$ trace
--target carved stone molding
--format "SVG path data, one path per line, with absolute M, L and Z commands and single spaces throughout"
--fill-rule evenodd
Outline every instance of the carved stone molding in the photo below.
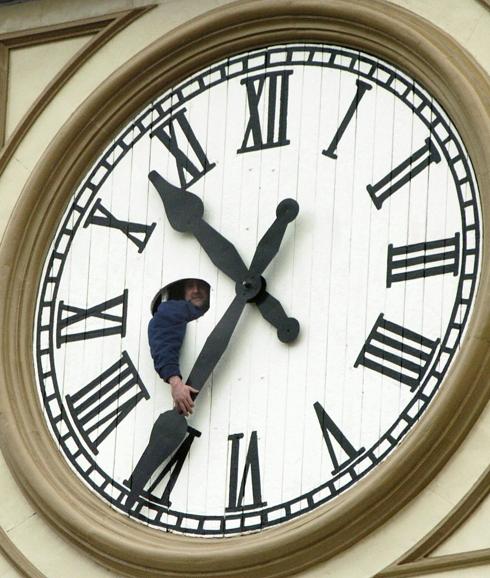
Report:
M 394 515 L 424 488 L 455 452 L 488 401 L 490 366 L 490 261 L 484 261 L 474 313 L 465 338 L 464 355 L 460 355 L 436 400 L 401 446 L 378 469 L 343 496 L 306 516 L 260 534 L 224 539 L 198 539 L 162 533 L 140 525 L 110 509 L 80 484 L 55 447 L 42 415 L 35 386 L 32 356 L 32 331 L 36 292 L 46 252 L 60 215 L 78 181 L 119 127 L 157 94 L 210 63 L 228 55 L 274 43 L 299 41 L 324 42 L 356 47 L 386 59 L 413 76 L 439 100 L 461 133 L 473 162 L 482 197 L 482 220 L 490 223 L 490 80 L 477 64 L 449 35 L 412 13 L 383 0 L 245 0 L 216 9 L 168 33 L 121 67 L 86 100 L 49 146 L 22 193 L 8 227 L 0 255 L 1 278 L 0 283 L 0 380 L 5 386 L 0 389 L 2 449 L 21 487 L 56 529 L 90 555 L 114 571 L 132 576 L 213 577 L 289 576 L 345 550 Z M 484 254 L 490 250 L 489 236 L 483 238 Z

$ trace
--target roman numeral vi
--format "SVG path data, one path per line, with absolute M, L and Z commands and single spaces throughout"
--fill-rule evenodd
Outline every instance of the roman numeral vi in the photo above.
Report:
M 238 489 L 238 478 L 239 460 L 240 440 L 244 437 L 243 433 L 232 434 L 227 437 L 231 444 L 230 476 L 229 485 L 229 500 L 226 512 L 249 509 L 253 509 L 268 504 L 262 501 L 258 448 L 257 437 L 257 432 L 253 431 L 251 435 L 244 467 L 239 490 Z M 249 504 L 243 504 L 247 482 L 250 474 L 251 479 L 253 502 Z

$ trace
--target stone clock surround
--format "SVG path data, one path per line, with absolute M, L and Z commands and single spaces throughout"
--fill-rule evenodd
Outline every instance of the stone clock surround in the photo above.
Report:
M 309 1 L 256 0 L 229 5 L 185 25 L 153 44 L 112 76 L 84 104 L 53 143 L 25 189 L 9 227 L 0 257 L 3 270 L 11 272 L 2 279 L 3 302 L 10 305 L 2 311 L 2 380 L 9 390 L 1 395 L 6 417 L 2 425 L 3 449 L 11 467 L 28 494 L 56 527 L 109 567 L 135 575 L 144 575 L 144 567 L 152 566 L 156 575 L 181 576 L 281 576 L 322 560 L 348 547 L 397 511 L 429 481 L 453 453 L 480 412 L 488 396 L 490 313 L 484 297 L 488 292 L 488 266 L 483 265 L 479 294 L 465 343 L 466 353 L 457 363 L 438 399 L 400 449 L 376 472 L 347 495 L 321 510 L 263 535 L 212 541 L 203 544 L 178 536 L 165 536 L 163 550 L 161 534 L 138 527 L 111 511 L 81 487 L 72 473 L 65 468 L 42 420 L 35 391 L 31 351 L 31 331 L 38 279 L 53 229 L 79 177 L 119 126 L 159 91 L 224 55 L 275 42 L 307 40 L 351 45 L 372 52 L 405 69 L 432 92 L 448 112 L 460 132 L 473 161 L 482 197 L 483 221 L 489 216 L 490 154 L 485 148 L 490 134 L 489 81 L 482 71 L 450 38 L 426 22 L 391 4 L 364 0 L 358 3 Z M 484 238 L 484 260 L 489 243 Z

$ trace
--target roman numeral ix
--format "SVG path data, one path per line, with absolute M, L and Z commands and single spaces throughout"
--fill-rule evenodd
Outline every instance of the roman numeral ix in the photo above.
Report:
M 367 185 L 367 190 L 374 204 L 379 211 L 385 200 L 429 166 L 433 162 L 438 163 L 441 159 L 440 154 L 430 138 L 427 138 L 424 145 L 408 158 L 391 171 L 377 183 L 373 185 Z
M 127 352 L 123 351 L 120 359 L 100 375 L 73 395 L 66 395 L 66 401 L 69 411 L 78 430 L 88 446 L 94 454 L 98 454 L 98 447 L 111 433 L 131 412 L 143 398 L 149 399 L 149 393 L 140 378 Z
M 319 402 L 315 402 L 314 407 L 327 449 L 335 469 L 331 472 L 334 476 L 347 467 L 366 450 L 363 446 L 357 451 L 327 413 Z M 347 459 L 339 463 L 333 447 L 332 437 L 347 456 Z
M 375 323 L 353 367 L 361 365 L 378 372 L 410 387 L 411 392 L 417 389 L 434 355 L 439 339 L 432 340 L 385 319 L 383 314 L 381 313 Z
M 353 99 L 328 148 L 322 151 L 322 154 L 333 159 L 337 159 L 336 151 L 338 144 L 355 113 L 360 102 L 366 91 L 371 90 L 372 86 L 369 84 L 358 79 L 356 81 L 357 90 Z
M 391 287 L 393 283 L 413 279 L 422 278 L 451 273 L 456 277 L 459 269 L 459 232 L 454 237 L 440 240 L 412 244 L 395 248 L 392 243 L 388 246 L 387 267 L 387 287 Z
M 287 122 L 289 77 L 293 71 L 276 71 L 242 79 L 240 83 L 246 87 L 249 110 L 249 117 L 242 144 L 236 153 L 242 153 L 280 146 L 288 145 L 290 141 L 287 138 Z M 261 119 L 261 107 L 263 110 Z
M 158 127 L 151 135 L 151 137 L 156 136 L 174 157 L 176 163 L 180 184 L 182 189 L 186 189 L 191 186 L 213 168 L 217 165 L 214 163 L 210 163 L 189 122 L 185 114 L 186 108 L 180 110 Z M 190 159 L 188 153 L 183 151 L 190 149 L 193 153 L 194 157 L 194 161 Z M 183 141 L 180 147 L 179 140 Z M 176 128 L 180 131 L 177 133 Z
M 257 432 L 253 431 L 251 435 L 242 476 L 239 491 L 238 490 L 238 476 L 239 462 L 240 440 L 244 437 L 243 433 L 232 434 L 228 436 L 228 440 L 231 441 L 231 454 L 230 467 L 229 490 L 229 498 L 227 512 L 258 508 L 266 505 L 268 503 L 262 501 L 258 448 L 257 437 Z M 249 477 L 251 477 L 253 502 L 248 504 L 243 504 L 247 482 Z
M 128 290 L 125 288 L 123 294 L 107 301 L 89 308 L 85 309 L 65 304 L 63 300 L 59 303 L 57 322 L 56 339 L 57 349 L 64 343 L 85 340 L 113 335 L 120 335 L 125 337 L 127 313 Z M 100 327 L 96 328 L 87 328 L 88 322 L 94 319 L 98 320 Z
M 106 209 L 98 198 L 86 220 L 84 226 L 85 229 L 90 225 L 96 225 L 115 229 L 121 231 L 131 241 L 138 247 L 138 253 L 142 253 L 157 223 L 155 222 L 149 225 L 119 220 Z

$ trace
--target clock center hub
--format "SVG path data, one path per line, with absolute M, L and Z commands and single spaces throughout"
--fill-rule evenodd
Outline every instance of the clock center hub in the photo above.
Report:
M 261 291 L 265 289 L 266 285 L 265 279 L 261 276 L 251 274 L 245 278 L 241 281 L 237 282 L 235 288 L 237 296 L 240 296 L 248 302 L 253 301 Z

